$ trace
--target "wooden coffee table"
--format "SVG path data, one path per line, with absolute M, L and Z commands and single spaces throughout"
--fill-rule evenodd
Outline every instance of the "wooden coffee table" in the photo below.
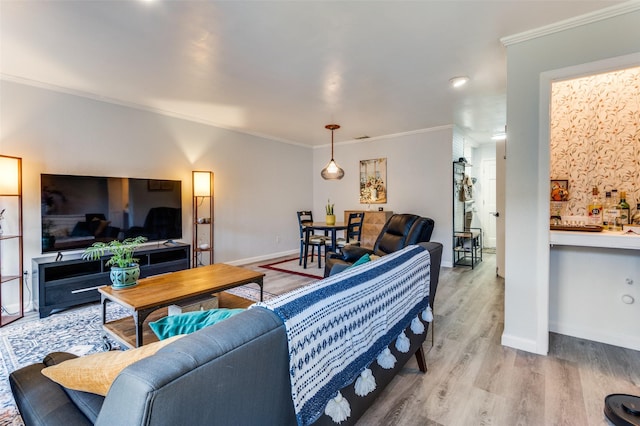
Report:
M 258 284 L 260 288 L 260 301 L 263 297 L 263 279 L 265 274 L 248 269 L 225 264 L 214 264 L 207 266 L 184 270 L 146 278 L 139 280 L 138 285 L 130 288 L 115 290 L 109 286 L 102 287 L 98 289 L 101 295 L 103 329 L 110 335 L 128 347 L 139 347 L 143 345 L 143 335 L 154 335 L 151 331 L 144 333 L 143 326 L 145 320 L 154 312 L 173 304 L 194 302 L 212 294 L 250 283 Z M 108 302 L 114 302 L 131 310 L 133 316 L 106 323 L 106 306 Z M 166 308 L 155 317 L 159 318 L 166 315 Z M 226 299 L 222 297 L 220 305 L 224 307 L 222 301 Z

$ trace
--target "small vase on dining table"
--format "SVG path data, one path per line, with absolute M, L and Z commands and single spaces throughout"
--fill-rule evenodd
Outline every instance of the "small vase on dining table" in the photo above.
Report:
M 327 225 L 334 225 L 336 221 L 336 216 L 334 215 L 326 215 L 326 220 L 325 220 Z

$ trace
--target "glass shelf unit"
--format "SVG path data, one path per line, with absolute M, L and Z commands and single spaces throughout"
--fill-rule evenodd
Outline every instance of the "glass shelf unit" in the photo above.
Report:
M 0 327 L 24 317 L 23 282 L 23 261 L 22 186 L 22 158 L 0 155 Z
M 214 260 L 214 176 L 213 172 L 205 171 L 195 171 L 191 173 L 193 178 L 192 217 L 193 224 L 192 235 L 192 243 L 193 251 L 192 268 L 213 264 Z

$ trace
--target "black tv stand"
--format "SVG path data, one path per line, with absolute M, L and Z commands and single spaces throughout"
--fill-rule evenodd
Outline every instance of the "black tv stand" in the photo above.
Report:
M 100 295 L 96 288 L 110 284 L 109 267 L 104 265 L 110 256 L 105 256 L 98 260 L 84 260 L 78 255 L 65 256 L 66 261 L 50 257 L 32 259 L 34 284 L 37 280 L 38 285 L 34 297 L 38 300 L 40 318 L 48 317 L 53 311 L 88 303 L 100 301 Z M 159 244 L 157 246 L 144 248 L 135 252 L 135 257 L 139 259 L 141 278 L 154 275 L 186 269 L 190 268 L 190 245 L 176 242 L 171 245 Z

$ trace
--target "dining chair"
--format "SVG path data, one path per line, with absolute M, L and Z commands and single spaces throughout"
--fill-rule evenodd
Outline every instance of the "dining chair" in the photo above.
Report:
M 336 246 L 335 250 L 339 251 L 347 245 L 354 245 L 359 246 L 361 239 L 363 220 L 365 212 L 351 212 L 348 217 L 347 228 L 344 237 L 336 239 Z
M 311 262 L 313 263 L 315 248 L 318 247 L 318 259 L 321 260 L 321 249 L 325 244 L 328 237 L 324 235 L 317 235 L 311 230 L 308 238 L 308 242 L 305 241 L 306 239 L 305 225 L 313 222 L 313 216 L 311 211 L 298 211 L 297 214 L 299 226 L 300 246 L 299 265 L 302 265 L 305 251 L 305 244 L 311 245 Z

